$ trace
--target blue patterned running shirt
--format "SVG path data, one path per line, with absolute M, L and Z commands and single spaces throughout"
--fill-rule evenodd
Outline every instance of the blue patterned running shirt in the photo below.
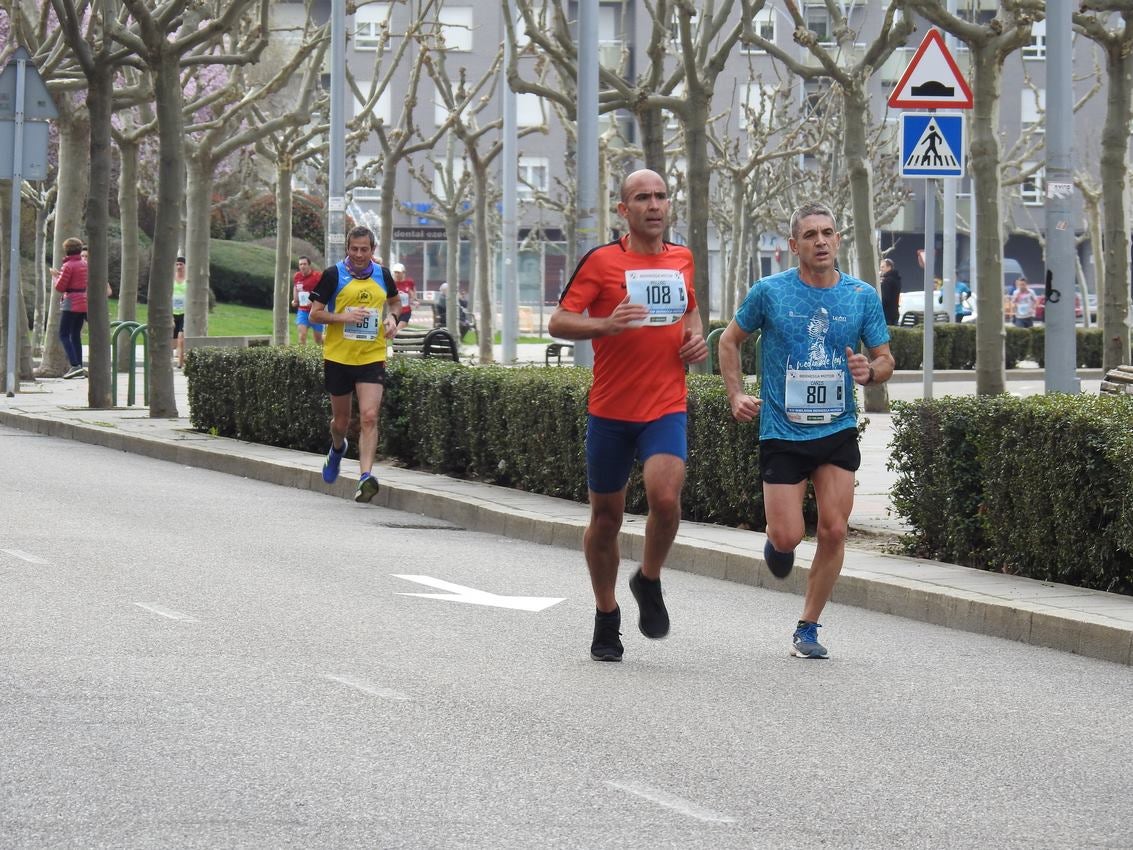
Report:
M 760 438 L 765 439 L 808 440 L 826 436 L 857 425 L 854 383 L 846 364 L 846 346 L 857 349 L 860 340 L 870 349 L 890 341 L 879 296 L 870 284 L 843 274 L 836 285 L 825 289 L 803 283 L 796 268 L 761 279 L 754 285 L 735 314 L 735 321 L 745 333 L 761 332 Z

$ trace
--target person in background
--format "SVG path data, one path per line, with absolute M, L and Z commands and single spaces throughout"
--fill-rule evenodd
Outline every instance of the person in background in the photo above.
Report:
M 407 276 L 406 268 L 402 263 L 398 262 L 389 267 L 398 291 L 402 298 L 403 305 L 407 304 L 411 307 L 417 307 L 417 298 L 414 280 Z
M 184 328 L 187 299 L 186 257 L 178 256 L 175 263 L 175 272 L 172 287 L 172 312 L 174 323 L 173 336 L 176 358 L 176 365 L 178 369 L 183 368 L 185 352 L 184 343 Z
M 76 237 L 69 237 L 62 242 L 65 259 L 58 271 L 52 270 L 55 290 L 61 293 L 61 315 L 59 329 L 59 336 L 70 365 L 62 377 L 69 379 L 86 376 L 86 371 L 82 365 L 82 329 L 87 313 L 88 266 L 82 255 L 85 249 L 81 240 Z
M 961 280 L 956 282 L 955 287 L 955 296 L 956 300 L 955 311 L 955 320 L 958 324 L 966 317 L 972 315 L 972 308 L 971 303 L 972 291 L 967 282 Z
M 1016 288 L 1010 299 L 1012 320 L 1015 327 L 1028 328 L 1033 327 L 1037 305 L 1037 297 L 1030 288 L 1026 277 L 1020 276 L 1015 283 Z
M 880 265 L 880 294 L 886 325 L 895 326 L 899 324 L 899 305 L 902 283 L 900 274 L 890 258 L 882 258 Z
M 298 270 L 293 278 L 294 287 L 292 305 L 297 308 L 296 324 L 298 331 L 300 345 L 305 345 L 307 341 L 308 331 L 313 333 L 316 344 L 323 344 L 323 325 L 310 321 L 310 294 L 318 284 L 322 274 L 312 268 L 310 258 L 303 254 L 298 260 Z

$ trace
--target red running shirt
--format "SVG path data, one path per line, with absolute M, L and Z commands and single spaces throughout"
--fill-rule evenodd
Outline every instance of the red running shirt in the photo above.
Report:
M 671 413 L 686 411 L 687 392 L 685 366 L 678 353 L 684 341 L 684 320 L 669 325 L 628 329 L 617 335 L 594 338 L 594 377 L 587 410 L 593 415 L 622 421 L 649 422 Z M 653 255 L 632 253 L 626 249 L 627 238 L 593 249 L 579 263 L 560 299 L 560 307 L 571 312 L 589 311 L 590 317 L 607 317 L 627 296 L 627 272 L 660 269 L 676 270 L 683 277 L 688 306 L 685 313 L 695 309 L 693 256 L 686 247 L 665 242 L 661 253 Z

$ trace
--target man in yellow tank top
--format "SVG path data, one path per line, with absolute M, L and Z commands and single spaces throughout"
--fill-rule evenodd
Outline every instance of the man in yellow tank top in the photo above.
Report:
M 378 480 L 371 472 L 377 448 L 378 420 L 385 377 L 386 343 L 409 321 L 411 308 L 400 301 L 394 280 L 388 270 L 372 260 L 376 242 L 373 232 L 365 227 L 354 227 L 347 236 L 347 258 L 326 269 L 310 297 L 310 321 L 326 325 L 324 341 L 324 367 L 325 385 L 331 399 L 331 444 L 323 468 L 323 480 L 329 484 L 337 479 L 341 460 L 348 448 L 347 435 L 352 409 L 352 395 L 357 397 L 360 423 L 359 446 L 360 480 L 354 496 L 356 502 L 369 502 L 379 490 Z

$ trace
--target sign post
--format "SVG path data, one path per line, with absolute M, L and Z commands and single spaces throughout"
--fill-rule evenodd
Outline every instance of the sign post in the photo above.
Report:
M 20 318 L 18 314 L 20 257 L 19 244 L 21 209 L 21 186 L 24 179 L 44 180 L 47 175 L 47 151 L 48 129 L 45 121 L 59 117 L 42 78 L 32 63 L 26 50 L 18 47 L 0 76 L 0 180 L 11 180 L 11 226 L 9 252 L 9 307 L 7 319 L 6 376 L 6 395 L 13 398 L 18 388 L 17 351 L 16 343 Z
M 891 95 L 887 104 L 894 108 L 929 109 L 929 113 L 902 113 L 900 117 L 901 155 L 901 177 L 939 179 L 965 176 L 965 124 L 963 114 L 935 114 L 939 108 L 970 109 L 973 105 L 972 93 L 939 31 L 930 28 Z M 933 388 L 935 297 L 935 217 L 936 189 L 934 184 L 925 184 L 925 241 L 923 335 L 923 398 L 931 401 Z M 944 303 L 943 308 L 951 314 L 954 305 Z

